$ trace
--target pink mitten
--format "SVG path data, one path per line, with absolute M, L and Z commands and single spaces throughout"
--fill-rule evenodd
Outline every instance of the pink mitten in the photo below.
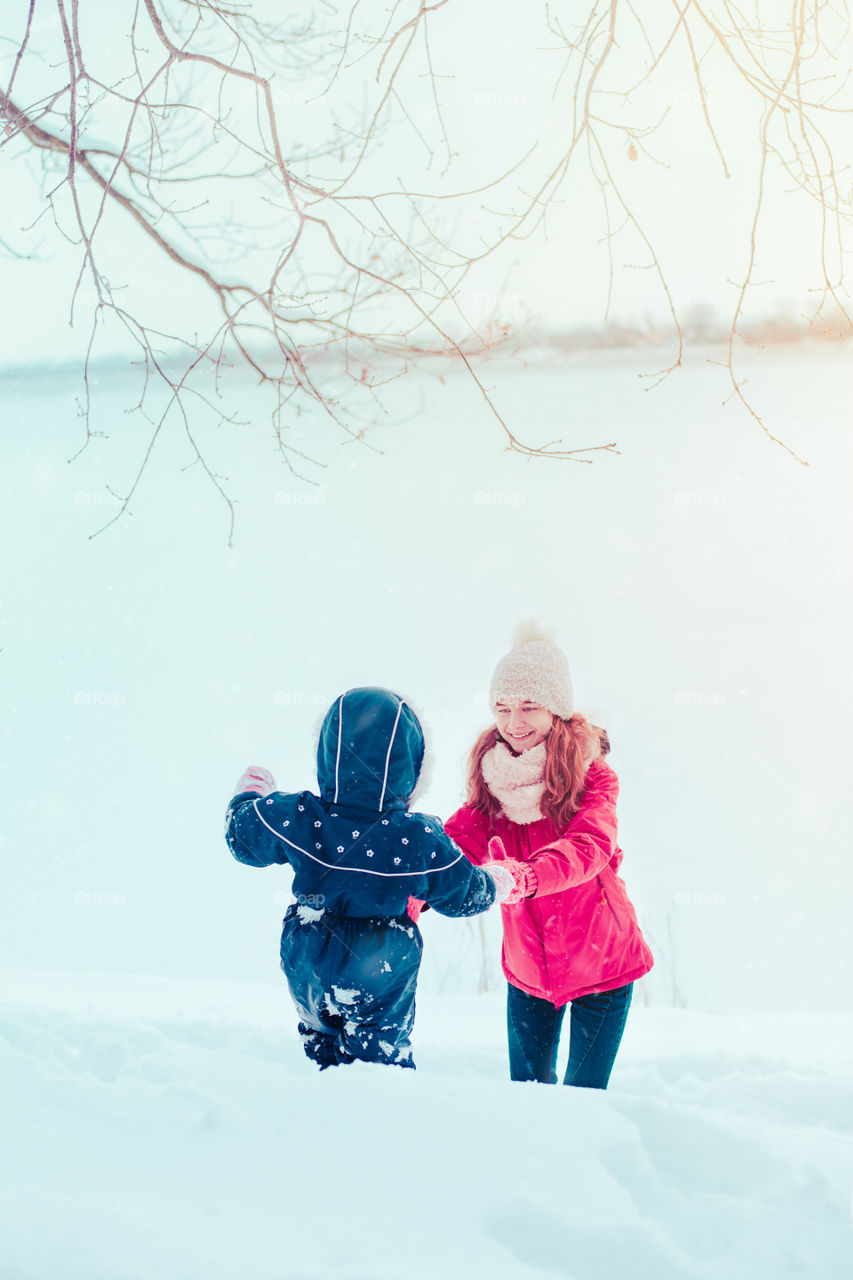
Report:
M 507 892 L 502 895 L 500 882 L 498 887 L 497 901 L 506 906 L 511 906 L 535 894 L 538 887 L 538 878 L 532 865 L 506 856 L 501 862 L 483 865 L 482 869 L 488 871 L 498 882 L 498 877 L 495 873 L 507 874 L 511 879 L 511 885 L 507 879 L 503 879 L 502 883 L 507 885 Z
M 505 847 L 501 838 L 496 836 L 490 839 L 488 843 L 488 848 L 491 859 L 493 863 L 502 862 L 507 859 L 507 855 Z
M 234 795 L 246 792 L 257 792 L 264 797 L 276 789 L 274 776 L 268 770 L 257 766 L 249 766 L 237 782 Z
M 489 840 L 488 849 L 494 863 L 505 867 L 512 872 L 515 883 L 514 888 L 503 902 L 503 905 L 514 905 L 526 898 L 534 896 L 538 888 L 538 878 L 532 864 L 514 859 L 508 856 L 501 837 L 495 836 Z
M 502 864 L 511 870 L 515 880 L 515 887 L 505 901 L 504 905 L 511 906 L 527 898 L 534 896 L 538 888 L 538 878 L 534 866 L 530 863 L 508 858 Z

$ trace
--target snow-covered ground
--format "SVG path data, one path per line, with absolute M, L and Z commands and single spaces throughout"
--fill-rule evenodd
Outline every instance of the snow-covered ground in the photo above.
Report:
M 0 1009 L 3 1280 L 385 1280 L 454 1277 L 525 1280 L 552 1275 L 594 1280 L 630 1275 L 637 1280 L 847 1280 L 852 1269 L 853 1077 L 850 1062 L 852 1015 L 725 1015 L 659 1008 L 633 1010 L 608 1092 L 511 1084 L 506 1080 L 502 996 L 423 996 L 414 1034 L 417 1072 L 359 1065 L 318 1074 L 301 1053 L 283 986 L 17 972 L 2 974 L 11 997 Z
M 146 440 L 124 411 L 132 401 L 125 378 L 100 380 L 95 426 L 110 433 L 66 466 L 80 442 L 75 379 L 46 373 L 2 380 L 5 544 L 1 657 L 7 705 L 0 776 L 4 878 L 0 965 L 4 1196 L 0 1251 L 1 1280 L 231 1280 L 466 1276 L 763 1280 L 850 1277 L 853 1174 L 849 767 L 851 609 L 848 590 L 851 365 L 847 346 L 755 356 L 743 371 L 767 424 L 811 464 L 803 468 L 731 404 L 721 370 L 696 356 L 655 391 L 639 391 L 636 374 L 656 366 L 646 352 L 582 355 L 560 368 L 485 366 L 498 404 L 525 440 L 620 445 L 591 464 L 529 462 L 509 452 L 464 378 L 395 383 L 401 422 L 367 437 L 381 452 L 338 441 L 330 424 L 303 418 L 292 431 L 328 464 L 315 489 L 281 468 L 253 387 L 242 388 L 239 425 L 197 434 L 238 503 L 234 548 L 226 546 L 228 514 L 197 466 L 177 423 L 161 434 L 131 516 L 90 541 L 134 476 Z M 375 682 L 400 690 L 424 713 L 434 768 L 420 806 L 444 817 L 460 803 L 465 752 L 486 719 L 485 688 L 520 616 L 544 615 L 568 651 L 578 706 L 609 727 L 619 777 L 622 870 L 657 965 L 638 988 L 608 1093 L 513 1086 L 506 1079 L 497 922 L 427 919 L 413 1074 L 360 1067 L 318 1076 L 302 1057 L 276 955 L 289 874 L 236 865 L 222 841 L 222 818 L 234 779 L 248 762 L 269 766 L 286 790 L 313 785 L 314 724 L 342 689 Z

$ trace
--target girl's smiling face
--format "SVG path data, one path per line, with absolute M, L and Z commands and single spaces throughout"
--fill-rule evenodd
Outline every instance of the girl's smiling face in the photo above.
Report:
M 538 704 L 529 700 L 513 699 L 504 699 L 495 704 L 494 715 L 499 734 L 515 752 L 524 752 L 538 745 L 546 739 L 553 723 L 553 715 Z

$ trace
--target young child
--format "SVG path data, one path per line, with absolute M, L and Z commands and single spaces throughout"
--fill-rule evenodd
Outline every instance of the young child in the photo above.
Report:
M 306 1054 L 322 1068 L 358 1060 L 414 1067 L 410 1042 L 423 940 L 416 919 L 424 903 L 446 916 L 475 915 L 506 898 L 516 884 L 504 867 L 475 867 L 445 834 L 440 819 L 406 810 L 423 762 L 425 737 L 413 710 L 396 694 L 380 688 L 355 688 L 338 697 L 324 718 L 317 751 L 318 796 L 308 791 L 288 795 L 276 790 L 273 776 L 260 767 L 245 770 L 226 816 L 226 839 L 235 858 L 249 866 L 292 865 L 295 902 L 286 910 L 281 940 L 281 965 L 299 1016 L 298 1028 Z

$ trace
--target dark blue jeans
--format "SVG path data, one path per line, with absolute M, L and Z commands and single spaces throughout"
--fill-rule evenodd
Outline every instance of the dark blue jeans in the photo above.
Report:
M 569 1059 L 564 1084 L 592 1088 L 606 1089 L 622 1036 L 633 993 L 633 983 L 615 989 L 579 997 L 571 1002 Z M 557 1007 L 549 1001 L 529 994 L 509 983 L 507 1013 L 510 1070 L 511 1080 L 557 1083 L 556 1064 L 560 1033 L 567 1006 Z

